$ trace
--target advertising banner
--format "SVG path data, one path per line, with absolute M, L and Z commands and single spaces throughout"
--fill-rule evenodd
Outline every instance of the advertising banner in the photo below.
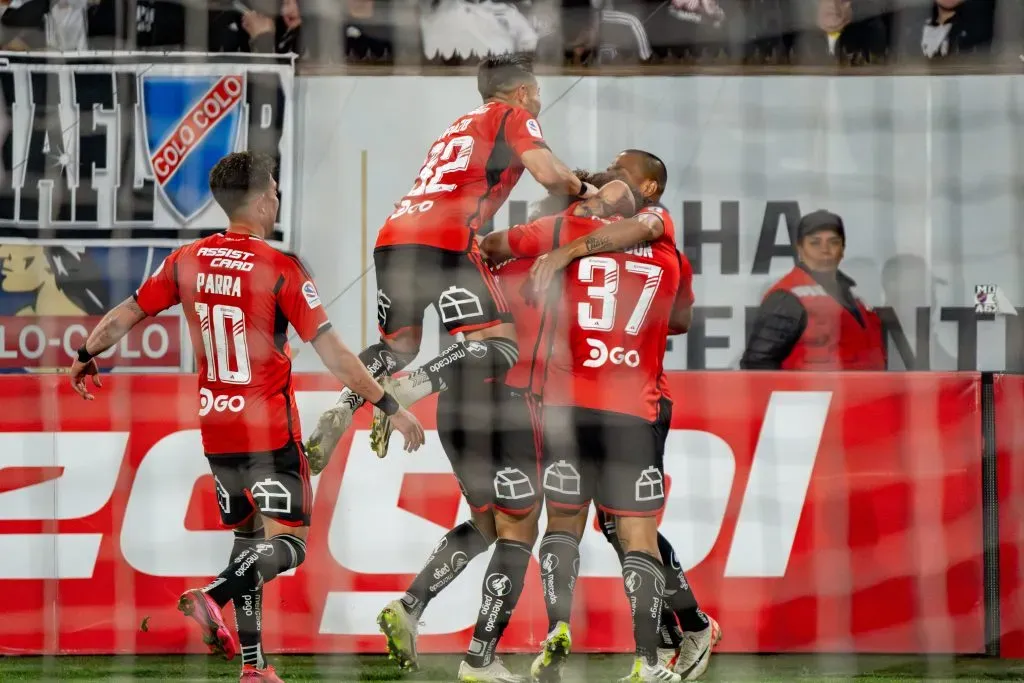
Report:
M 227 218 L 214 202 L 207 183 L 210 168 L 228 152 L 250 149 L 268 153 L 279 162 L 281 205 L 273 241 L 290 247 L 292 240 L 294 101 L 294 67 L 290 57 L 215 54 L 201 56 L 182 54 L 85 52 L 52 54 L 2 53 L 0 68 L 1 117 L 3 121 L 0 188 L 0 243 L 20 241 L 98 245 L 172 245 L 223 229 Z
M 973 374 L 837 375 L 685 373 L 669 377 L 676 404 L 667 448 L 668 502 L 660 530 L 672 541 L 703 608 L 720 620 L 726 634 L 723 651 L 981 653 L 984 649 L 979 377 Z M 0 635 L 2 653 L 139 653 L 204 651 L 191 626 L 174 609 L 179 592 L 207 582 L 228 560 L 233 535 L 217 528 L 218 508 L 197 428 L 198 392 L 194 376 L 115 376 L 107 379 L 95 402 L 83 402 L 60 377 L 0 377 L 0 547 L 0 580 L 6 599 Z M 388 600 L 398 597 L 446 530 L 469 514 L 434 431 L 422 451 L 376 459 L 369 447 L 365 410 L 323 474 L 314 479 L 313 521 L 305 564 L 266 586 L 264 626 L 268 650 L 298 652 L 381 652 L 374 616 Z M 575 649 L 583 651 L 631 650 L 631 626 L 617 558 L 600 533 L 590 529 L 581 544 L 582 564 L 573 617 Z M 420 651 L 463 651 L 477 610 L 486 556 L 476 560 L 425 612 Z M 503 645 L 511 651 L 532 651 L 546 633 L 536 562 Z M 337 399 L 337 385 L 327 378 L 297 375 L 297 401 L 305 430 Z M 416 408 L 428 429 L 434 425 L 430 400 Z
M 1024 658 L 1024 584 L 1021 579 L 1024 568 L 1024 425 L 1021 420 L 1024 410 L 1024 376 L 996 375 L 994 383 L 995 415 L 995 443 L 997 459 L 997 473 L 999 510 L 999 564 L 1000 596 L 999 613 L 1001 629 L 1001 656 L 1011 658 Z
M 123 247 L 52 245 L 33 243 L 0 243 L 0 373 L 52 371 L 66 369 L 88 334 L 105 312 L 132 294 L 141 282 L 153 272 L 170 252 L 170 247 Z M 108 352 L 102 369 L 120 372 L 189 370 L 192 362 L 180 309 L 176 308 L 167 314 L 147 319 L 123 341 Z
M 1003 304 L 1024 306 L 1024 280 L 1019 265 L 1024 254 L 1024 196 L 1019 190 L 1024 171 L 1018 123 L 1024 112 L 1024 91 L 1015 75 L 971 76 L 830 77 L 818 76 L 720 77 L 541 77 L 541 128 L 553 152 L 571 166 L 601 171 L 624 149 L 639 148 L 662 158 L 669 176 L 662 201 L 675 219 L 678 243 L 694 264 L 696 300 L 693 325 L 687 337 L 673 340 L 665 361 L 670 369 L 737 368 L 756 309 L 767 289 L 793 267 L 792 235 L 801 214 L 824 208 L 839 213 L 845 220 L 847 242 L 842 269 L 857 282 L 855 293 L 878 310 L 887 327 L 891 369 L 1024 371 L 1024 317 L 976 313 L 977 296 L 998 289 Z M 367 267 L 378 228 L 412 185 L 436 136 L 480 103 L 473 77 L 308 77 L 299 84 L 303 108 L 302 147 L 301 252 L 312 266 L 325 301 L 338 298 L 328 310 L 350 342 L 374 341 L 376 286 L 352 286 Z M 528 205 L 546 194 L 527 174 L 494 220 L 498 230 L 525 219 Z M 297 361 L 304 371 L 319 371 L 312 353 Z M 414 110 L 395 105 L 395 94 L 418 104 Z

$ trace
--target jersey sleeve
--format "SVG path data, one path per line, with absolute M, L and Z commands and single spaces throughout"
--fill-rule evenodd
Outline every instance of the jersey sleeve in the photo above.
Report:
M 178 265 L 182 252 L 180 248 L 168 255 L 160 265 L 135 292 L 134 299 L 142 310 L 149 316 L 154 316 L 166 309 L 180 303 L 178 284 Z
M 283 269 L 277 291 L 278 306 L 304 343 L 311 341 L 320 334 L 330 329 L 331 325 L 311 277 L 295 259 L 282 257 Z
M 677 251 L 677 255 L 679 259 L 680 271 L 680 278 L 679 287 L 676 294 L 675 307 L 679 308 L 693 305 L 695 301 L 695 296 L 693 290 L 693 272 L 692 267 L 687 257 Z
M 509 249 L 514 257 L 519 258 L 535 257 L 553 250 L 554 246 L 554 221 L 541 219 L 527 224 L 515 226 L 509 229 L 508 234 Z
M 544 137 L 539 122 L 526 110 L 519 108 L 513 108 L 505 121 L 505 139 L 517 157 L 521 157 L 523 153 L 535 149 L 549 149 Z

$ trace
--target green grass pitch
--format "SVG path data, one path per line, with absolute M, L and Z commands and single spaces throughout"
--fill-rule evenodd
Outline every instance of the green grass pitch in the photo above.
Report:
M 761 655 L 725 655 L 715 655 L 704 681 L 739 683 L 778 683 L 792 681 L 860 681 L 874 683 L 921 681 L 1024 681 L 1024 661 L 1004 660 L 976 657 Z M 0 681 L 237 681 L 239 664 L 201 656 L 167 656 L 105 657 L 0 657 Z M 421 671 L 411 674 L 402 674 L 382 656 L 321 656 L 276 656 L 271 659 L 287 683 L 319 682 L 404 681 L 411 683 L 449 683 L 455 681 L 460 655 L 426 655 L 421 657 Z M 609 683 L 628 673 L 630 659 L 622 655 L 574 655 L 567 666 L 564 683 Z M 508 656 L 505 661 L 514 672 L 527 673 L 531 657 Z

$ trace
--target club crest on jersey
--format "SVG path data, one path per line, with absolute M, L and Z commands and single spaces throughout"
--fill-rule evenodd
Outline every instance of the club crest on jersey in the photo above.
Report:
M 241 115 L 245 93 L 245 78 L 240 75 L 178 76 L 142 75 L 141 80 L 143 123 L 149 161 L 159 192 L 166 204 L 186 223 L 201 212 L 213 200 L 208 181 L 209 173 L 217 161 L 229 153 L 243 147 Z
M 310 281 L 306 281 L 302 286 L 302 293 L 310 309 L 315 309 L 321 306 L 321 302 L 314 284 Z

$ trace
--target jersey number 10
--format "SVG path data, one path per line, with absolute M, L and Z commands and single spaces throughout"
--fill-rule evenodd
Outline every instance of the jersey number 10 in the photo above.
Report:
M 195 309 L 198 316 L 207 364 L 206 379 L 211 382 L 218 381 L 229 384 L 244 385 L 251 381 L 251 369 L 247 348 L 244 312 L 238 306 L 217 304 L 210 307 L 207 303 L 195 302 Z
M 578 280 L 582 283 L 592 285 L 587 288 L 587 295 L 591 301 L 579 303 L 577 309 L 579 327 L 587 330 L 608 331 L 613 329 L 616 317 L 616 308 L 620 271 L 619 263 L 612 257 L 592 256 L 581 260 L 578 267 Z M 626 272 L 642 275 L 646 278 L 642 291 L 625 327 L 625 333 L 634 336 L 638 335 L 650 310 L 655 295 L 660 284 L 663 268 L 654 264 L 632 261 L 627 261 L 624 266 Z M 604 275 L 600 285 L 593 284 L 599 275 Z M 596 315 L 594 310 L 600 307 L 600 314 Z

